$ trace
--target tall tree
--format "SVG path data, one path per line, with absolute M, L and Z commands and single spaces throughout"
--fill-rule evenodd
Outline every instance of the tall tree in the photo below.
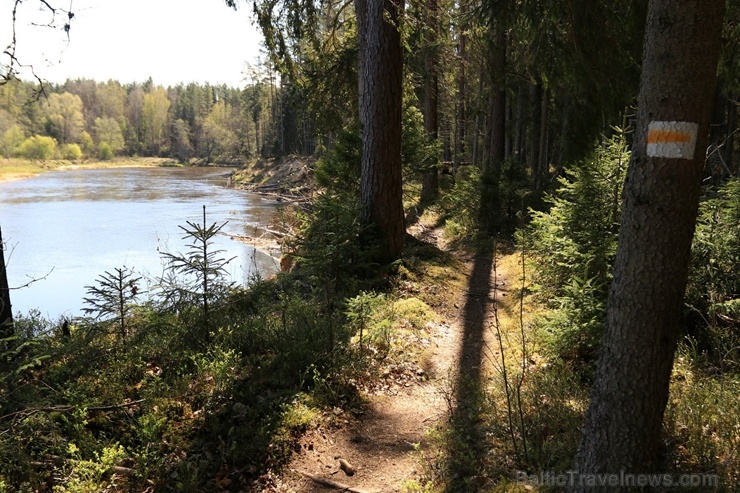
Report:
M 505 157 L 506 99 L 507 30 L 505 22 L 505 16 L 499 13 L 498 18 L 492 18 L 488 28 L 490 39 L 489 54 L 490 86 L 486 153 L 483 163 L 482 173 L 483 179 L 483 188 L 481 194 L 481 224 L 490 233 L 494 233 L 499 225 L 500 211 L 499 183 Z
M 438 81 L 439 51 L 437 47 L 438 37 L 438 10 L 438 0 L 425 0 L 425 17 L 424 40 L 428 52 L 424 62 L 424 128 L 427 139 L 434 142 L 438 139 Z M 421 197 L 422 201 L 428 201 L 433 199 L 437 196 L 439 187 L 438 172 L 438 163 L 435 162 L 424 174 L 422 178 L 422 188 Z
M 115 118 L 105 116 L 107 117 L 99 117 L 95 119 L 94 128 L 98 144 L 104 142 L 108 144 L 113 152 L 115 154 L 121 151 L 125 146 L 124 136 L 119 123 Z
M 49 96 L 48 103 L 44 108 L 50 133 L 62 144 L 77 142 L 84 128 L 83 105 L 81 98 L 77 95 L 67 92 L 60 94 L 54 93 Z
M 224 157 L 228 156 L 230 157 L 237 154 L 237 140 L 234 130 L 236 123 L 231 105 L 222 100 L 212 107 L 211 111 L 201 125 L 201 134 L 200 139 L 202 155 L 209 163 L 214 156 Z
M 155 154 L 159 154 L 167 136 L 166 129 L 169 108 L 171 104 L 164 89 L 158 86 L 149 93 L 145 94 L 143 99 L 142 114 L 142 124 L 144 132 L 144 141 L 149 151 Z
M 15 124 L 5 130 L 0 138 L 0 150 L 2 150 L 3 157 L 10 158 L 23 141 L 25 137 L 23 131 L 19 125 Z
M 134 85 L 129 90 L 126 107 L 126 119 L 127 123 L 126 128 L 127 132 L 126 137 L 128 152 L 132 154 L 136 154 L 141 150 L 144 132 L 143 115 L 144 97 L 145 95 L 141 85 Z
M 401 257 L 403 248 L 404 218 L 402 201 L 401 142 L 402 87 L 403 55 L 399 25 L 400 15 L 403 8 L 403 0 L 355 0 L 358 23 L 359 51 L 359 105 L 362 143 L 361 174 L 361 219 L 363 224 L 374 228 L 380 241 L 382 262 L 391 262 Z
M 623 212 L 602 348 L 576 467 L 581 479 L 591 473 L 648 472 L 655 467 L 663 416 L 668 397 L 670 375 L 681 324 L 682 300 L 686 283 L 690 251 L 697 211 L 720 44 L 724 0 L 651 0 L 647 19 L 637 123 L 631 161 L 623 194 Z M 583 481 L 576 481 L 570 491 L 624 491 L 624 485 L 589 488 Z
M 92 79 L 77 79 L 73 80 L 67 80 L 63 86 L 64 91 L 68 92 L 77 96 L 82 100 L 82 110 L 85 122 L 86 128 L 92 128 L 95 119 L 101 115 L 100 105 L 98 99 L 98 83 Z
M 106 116 L 114 119 L 120 122 L 124 122 L 124 113 L 126 96 L 126 92 L 119 82 L 110 80 L 106 83 L 98 84 L 96 92 L 96 98 L 98 102 L 100 114 L 96 116 Z
M 467 59 L 467 42 L 469 25 L 466 0 L 460 0 L 458 3 L 458 17 L 460 24 L 458 30 L 457 58 L 459 62 L 457 81 L 457 89 L 456 130 L 453 168 L 453 174 L 456 174 L 458 166 L 461 160 L 466 158 L 467 147 L 466 146 L 466 139 L 467 135 L 466 128 L 467 82 L 466 73 L 468 60 Z
M 179 119 L 175 119 L 170 126 L 170 140 L 172 148 L 171 151 L 173 156 L 179 160 L 180 162 L 187 163 L 191 155 L 192 149 L 190 141 L 190 129 L 188 124 L 185 120 Z
M 12 323 L 12 311 L 10 299 L 10 294 L 6 271 L 4 256 L 4 246 L 1 228 L 0 230 L 0 338 L 3 338 L 13 334 Z

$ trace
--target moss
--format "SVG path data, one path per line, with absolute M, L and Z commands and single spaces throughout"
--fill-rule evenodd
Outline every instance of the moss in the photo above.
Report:
M 404 321 L 411 325 L 412 329 L 420 330 L 429 322 L 435 322 L 439 320 L 439 316 L 434 311 L 431 307 L 421 300 L 415 297 L 399 299 L 393 303 L 392 309 L 399 319 Z

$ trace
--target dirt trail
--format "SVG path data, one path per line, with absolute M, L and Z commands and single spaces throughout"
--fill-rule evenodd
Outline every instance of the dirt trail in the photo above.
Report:
M 278 490 L 287 492 L 316 493 L 348 489 L 355 492 L 398 492 L 411 480 L 420 480 L 422 475 L 418 450 L 425 451 L 429 446 L 427 432 L 437 424 L 451 418 L 454 406 L 465 403 L 454 403 L 460 390 L 458 383 L 464 380 L 459 375 L 472 372 L 482 377 L 483 346 L 487 342 L 493 303 L 492 290 L 495 282 L 501 296 L 507 285 L 506 272 L 499 271 L 494 282 L 493 253 L 479 255 L 466 263 L 469 282 L 467 290 L 455 304 L 455 313 L 448 314 L 448 322 L 437 324 L 430 332 L 431 355 L 424 365 L 426 379 L 391 391 L 391 395 L 385 394 L 371 395 L 365 412 L 339 429 L 330 430 L 320 429 L 312 431 L 301 439 L 300 446 L 285 474 L 278 482 Z M 346 472 L 349 463 L 351 475 Z M 460 354 L 464 355 L 461 367 Z M 341 464 L 339 458 L 347 462 Z

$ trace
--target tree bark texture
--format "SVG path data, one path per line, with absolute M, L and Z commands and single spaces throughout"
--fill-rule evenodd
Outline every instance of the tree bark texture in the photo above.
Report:
M 538 154 L 539 160 L 537 182 L 538 191 L 544 190 L 550 173 L 549 146 L 549 128 L 548 124 L 549 114 L 549 91 L 546 87 L 541 90 L 542 95 L 542 99 L 540 107 L 540 117 L 539 148 Z
M 506 46 L 507 40 L 505 28 L 498 22 L 491 55 L 492 87 L 491 86 L 489 120 L 487 140 L 487 150 L 483 165 L 483 189 L 481 195 L 481 222 L 485 230 L 491 233 L 495 233 L 500 217 L 500 208 L 499 185 L 503 162 L 505 158 L 506 99 L 506 79 L 505 75 L 506 63 Z
M 403 249 L 404 219 L 402 201 L 401 142 L 403 56 L 398 22 L 403 5 L 402 0 L 356 0 L 355 4 L 357 13 L 360 63 L 359 84 L 360 90 L 359 105 L 362 143 L 361 176 L 361 220 L 364 225 L 375 227 L 380 240 L 382 261 L 389 262 L 400 258 Z
M 530 127 L 529 140 L 529 149 L 528 158 L 530 171 L 533 187 L 536 192 L 540 191 L 542 186 L 539 169 L 540 161 L 539 155 L 540 147 L 541 117 L 542 95 L 542 84 L 538 81 L 529 85 L 529 123 Z
M 453 175 L 456 175 L 458 166 L 461 159 L 466 159 L 470 161 L 470 157 L 464 157 L 467 150 L 466 139 L 467 135 L 466 128 L 467 123 L 466 118 L 467 82 L 466 78 L 467 58 L 466 48 L 467 40 L 467 31 L 469 28 L 467 21 L 463 20 L 459 30 L 458 55 L 459 64 L 458 73 L 457 117 L 456 126 L 456 142 Z M 458 10 L 460 18 L 467 19 L 466 3 L 465 0 L 458 1 Z
M 634 144 L 623 196 L 623 212 L 604 336 L 589 408 L 576 463 L 577 477 L 570 490 L 576 492 L 606 492 L 629 491 L 624 485 L 588 487 L 581 482 L 585 474 L 654 472 L 674 355 L 682 321 L 682 303 L 686 282 L 691 245 L 697 212 L 719 50 L 724 0 L 650 0 L 644 46 L 643 67 Z
M 424 62 L 425 67 L 424 90 L 424 128 L 427 139 L 432 142 L 436 142 L 438 137 L 438 50 L 436 46 L 438 35 L 438 5 L 437 0 L 426 0 L 425 41 L 429 53 Z M 438 168 L 438 162 L 430 169 L 425 172 L 422 179 L 421 201 L 428 202 L 436 198 L 439 189 Z
M 4 246 L 1 228 L 0 230 L 0 338 L 8 337 L 13 334 L 12 323 L 12 310 L 9 289 L 9 285 L 7 277 L 4 255 Z

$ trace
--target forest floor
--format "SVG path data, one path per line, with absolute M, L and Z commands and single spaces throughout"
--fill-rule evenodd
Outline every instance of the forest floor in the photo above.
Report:
M 277 491 L 308 493 L 342 490 L 358 493 L 417 491 L 427 478 L 423 457 L 436 454 L 440 444 L 433 437 L 435 431 L 455 420 L 456 411 L 463 406 L 468 395 L 465 389 L 471 381 L 483 382 L 490 371 L 484 352 L 493 345 L 493 308 L 497 300 L 507 296 L 512 258 L 505 261 L 508 266 L 497 266 L 497 258 L 493 248 L 474 254 L 463 254 L 450 250 L 444 243 L 444 234 L 438 226 L 419 222 L 409 228 L 409 232 L 416 238 L 451 254 L 458 269 L 456 278 L 432 287 L 437 290 L 439 322 L 427 324 L 424 344 L 426 348 L 412 363 L 418 370 L 389 376 L 378 388 L 364 392 L 364 406 L 338 427 L 318 427 L 303 436 L 285 473 L 275 481 Z

